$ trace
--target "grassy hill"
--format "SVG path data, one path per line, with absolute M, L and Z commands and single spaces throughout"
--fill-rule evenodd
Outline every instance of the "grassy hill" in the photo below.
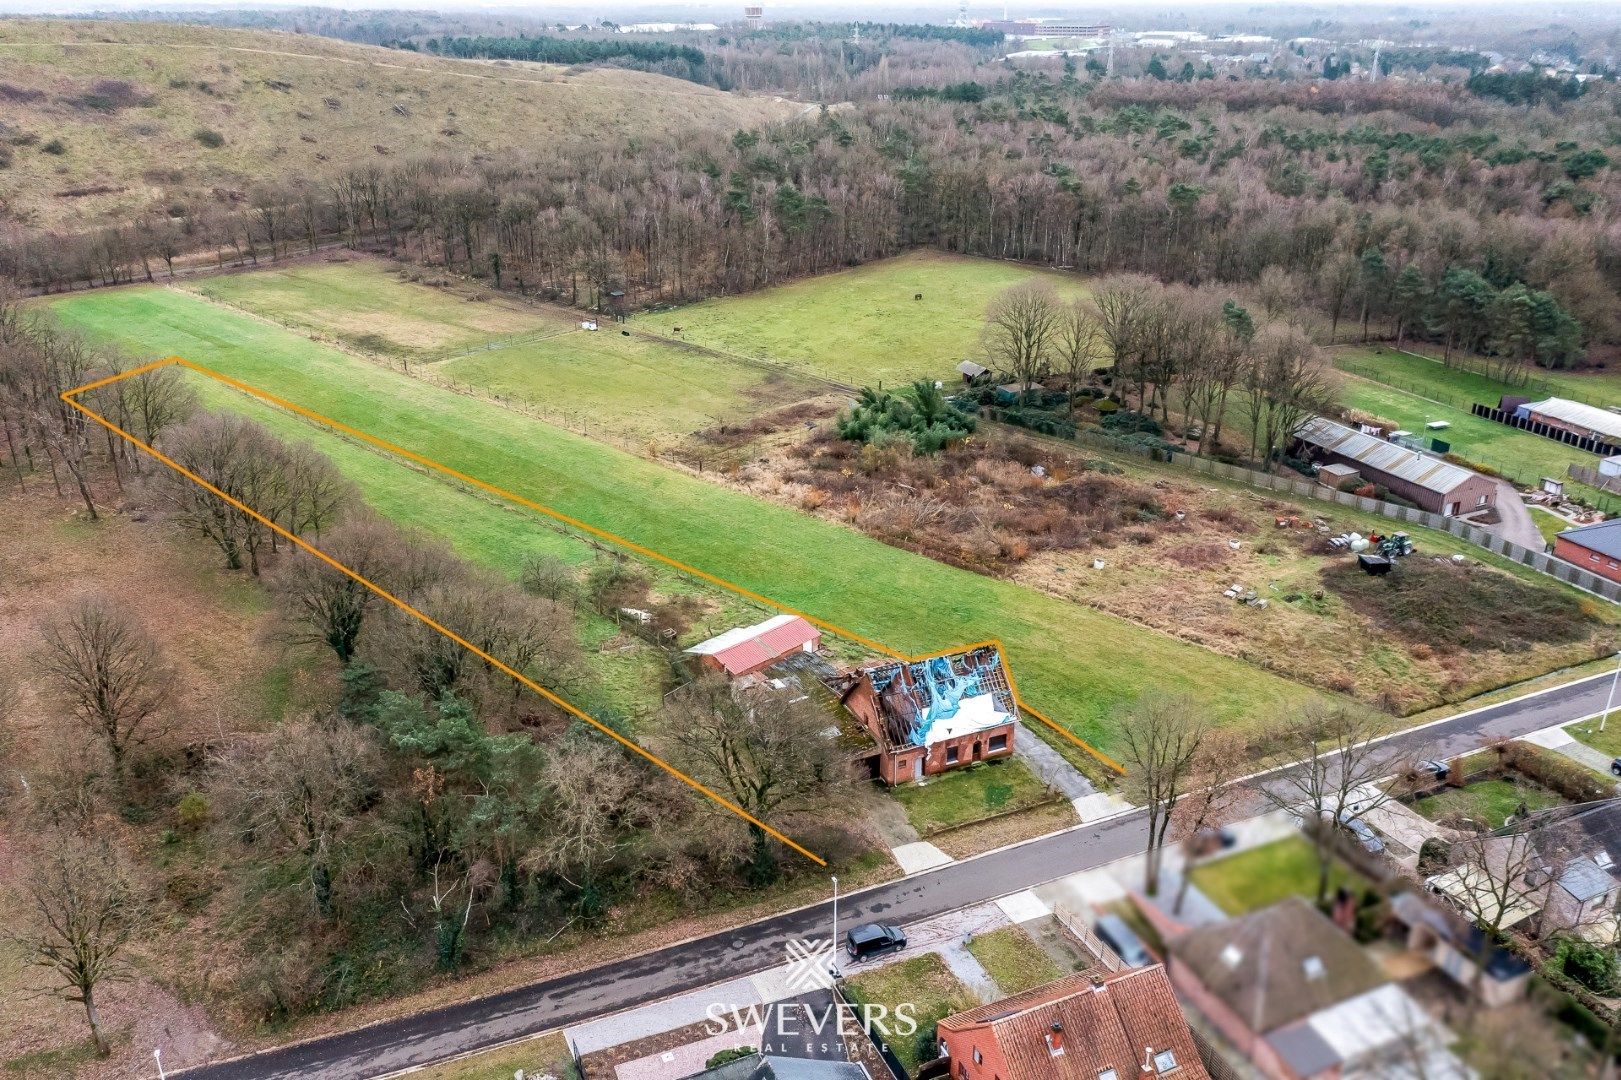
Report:
M 468 151 L 540 145 L 568 136 L 624 136 L 674 126 L 713 126 L 725 131 L 791 115 L 802 106 L 774 98 L 737 96 L 668 77 L 633 71 L 451 60 L 291 33 L 126 22 L 0 19 L 0 166 L 0 218 L 40 226 L 79 226 L 165 210 L 186 196 L 238 199 L 265 179 L 318 176 L 331 168 L 444 150 Z

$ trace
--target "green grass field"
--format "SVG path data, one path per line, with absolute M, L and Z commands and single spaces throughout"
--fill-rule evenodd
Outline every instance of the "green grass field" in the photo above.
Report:
M 993 638 L 1005 643 L 1022 692 L 1056 721 L 1107 749 L 1117 746 L 1113 716 L 1149 688 L 1196 695 L 1215 719 L 1255 721 L 1315 696 L 1315 692 L 1245 664 L 1036 591 L 947 566 L 864 537 L 847 528 L 702 481 L 482 401 L 449 392 L 175 290 L 137 287 L 55 299 L 49 304 L 66 324 L 143 357 L 176 353 L 382 437 L 794 607 L 911 653 Z M 510 569 L 534 547 L 562 545 L 566 540 L 528 515 L 499 509 L 369 453 L 348 449 L 336 456 L 381 513 L 450 538 L 463 553 Z M 239 395 L 213 385 L 208 401 L 245 408 Z
M 332 262 L 306 263 L 287 268 L 207 277 L 187 285 L 188 289 L 317 336 L 360 350 L 417 361 L 446 357 L 499 339 L 565 332 L 579 328 L 577 319 L 562 309 L 526 306 L 498 295 L 475 303 L 466 291 L 442 289 L 407 281 L 382 261 L 341 258 Z
M 1012 995 L 1060 979 L 1065 973 L 1022 927 L 1014 925 L 976 936 L 967 945 L 968 950 L 992 978 L 1004 995 Z
M 1534 484 L 1542 475 L 1563 479 L 1574 493 L 1593 497 L 1601 494 L 1567 480 L 1567 465 L 1596 466 L 1597 457 L 1556 441 L 1473 415 L 1468 406 L 1475 401 L 1495 405 L 1502 393 L 1524 392 L 1471 372 L 1446 369 L 1437 362 L 1388 350 L 1358 349 L 1339 352 L 1339 365 L 1346 374 L 1343 398 L 1345 405 L 1391 420 L 1426 438 L 1432 435 L 1450 443 L 1454 454 L 1501 472 L 1522 484 Z M 1427 432 L 1424 425 L 1430 421 L 1447 421 L 1451 426 L 1443 431 Z M 1358 372 L 1374 374 L 1389 383 L 1359 376 Z
M 1044 784 L 1016 757 L 997 762 L 984 763 L 931 778 L 925 784 L 909 784 L 894 788 L 893 795 L 906 809 L 910 822 L 925 838 L 939 831 L 1031 806 L 1048 798 L 1049 794 Z
M 540 409 L 571 427 L 594 427 L 641 440 L 671 440 L 709 427 L 743 421 L 756 414 L 828 392 L 826 385 L 787 372 L 715 355 L 704 350 L 641 335 L 626 337 L 615 331 L 575 332 L 463 357 L 434 367 L 437 374 Z
M 1084 280 L 1075 275 L 1012 263 L 931 252 L 916 252 L 860 267 L 735 297 L 720 298 L 633 319 L 634 326 L 733 353 L 780 362 L 851 385 L 902 384 L 921 377 L 957 380 L 956 365 L 965 358 L 979 358 L 978 343 L 986 308 L 1000 291 L 1028 280 L 1049 280 L 1064 297 L 1084 295 Z
M 1549 371 L 1532 367 L 1526 386 L 1517 386 L 1460 366 L 1446 367 L 1439 359 L 1407 351 L 1399 352 L 1388 346 L 1370 345 L 1336 349 L 1336 356 L 1351 366 L 1377 364 L 1392 378 L 1411 385 L 1417 392 L 1446 401 L 1478 401 L 1494 405 L 1502 394 L 1542 396 L 1572 396 L 1599 406 L 1621 405 L 1621 371 Z M 1472 357 L 1462 363 L 1478 367 L 1483 361 Z

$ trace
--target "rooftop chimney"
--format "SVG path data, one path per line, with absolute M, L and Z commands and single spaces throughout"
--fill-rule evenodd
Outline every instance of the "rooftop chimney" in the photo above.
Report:
M 1055 1020 L 1051 1025 L 1050 1030 L 1046 1037 L 1047 1047 L 1051 1056 L 1061 1056 L 1064 1052 L 1064 1039 L 1062 1023 Z

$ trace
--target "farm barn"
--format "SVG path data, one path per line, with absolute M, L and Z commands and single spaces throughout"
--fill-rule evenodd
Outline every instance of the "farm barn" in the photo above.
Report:
M 732 679 L 738 679 L 755 674 L 795 654 L 816 652 L 822 633 L 803 618 L 792 615 L 779 615 L 756 624 L 734 628 L 689 648 L 684 652 L 695 657 L 703 669 L 722 672 Z
M 1525 403 L 1513 410 L 1516 416 L 1564 430 L 1580 436 L 1621 443 L 1621 414 L 1583 403 L 1559 398 L 1549 398 L 1541 401 Z
M 914 661 L 879 661 L 836 675 L 829 686 L 841 702 L 866 728 L 878 745 L 871 765 L 879 779 L 890 785 L 919 780 L 957 767 L 1012 755 L 1017 708 L 996 648 L 986 645 L 966 652 Z
M 1308 460 L 1353 467 L 1366 482 L 1384 486 L 1389 492 L 1430 512 L 1452 517 L 1495 505 L 1497 485 L 1494 480 L 1444 460 L 1363 433 L 1325 418 L 1315 417 L 1304 422 L 1295 434 Z

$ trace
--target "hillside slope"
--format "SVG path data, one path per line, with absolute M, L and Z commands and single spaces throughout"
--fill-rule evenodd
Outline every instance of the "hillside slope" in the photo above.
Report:
M 774 98 L 737 96 L 672 78 L 634 71 L 451 60 L 297 34 L 144 23 L 0 19 L 0 219 L 39 227 L 80 226 L 165 211 L 184 199 L 238 200 L 263 180 L 319 176 L 335 167 L 441 150 L 480 151 L 536 145 L 568 136 L 618 136 L 691 125 L 726 131 L 792 115 L 804 106 Z

